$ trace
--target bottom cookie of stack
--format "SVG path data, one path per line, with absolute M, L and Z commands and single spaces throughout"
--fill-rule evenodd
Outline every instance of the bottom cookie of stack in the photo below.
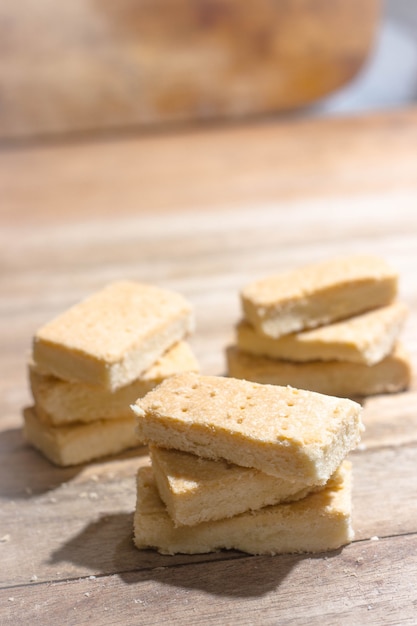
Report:
M 113 420 L 98 420 L 87 423 L 80 422 L 64 426 L 55 426 L 47 425 L 38 418 L 36 412 L 33 408 L 26 408 L 24 412 L 24 434 L 27 441 L 53 463 L 60 466 L 70 466 L 88 462 L 94 459 L 116 454 L 140 445 L 134 433 L 134 420 L 128 418 Z
M 160 497 L 151 467 L 144 467 L 139 470 L 137 480 L 137 505 L 134 517 L 134 543 L 138 549 L 154 548 L 163 554 L 185 553 L 190 554 L 204 553 L 225 549 L 235 549 L 251 554 L 271 554 L 302 552 L 319 552 L 337 549 L 352 541 L 353 535 L 351 520 L 351 466 L 346 460 L 333 475 L 324 487 L 296 501 L 263 507 L 254 511 L 248 511 L 235 516 L 212 521 L 202 522 L 192 526 L 176 526 Z
M 343 397 L 365 396 L 402 391 L 409 386 L 411 378 L 411 363 L 409 357 L 399 342 L 391 353 L 379 362 L 372 365 L 337 360 L 327 361 L 295 362 L 270 358 L 247 353 L 234 346 L 229 346 L 226 351 L 228 374 L 232 377 L 250 380 L 265 384 L 288 385 L 302 389 L 306 389 L 321 393 Z

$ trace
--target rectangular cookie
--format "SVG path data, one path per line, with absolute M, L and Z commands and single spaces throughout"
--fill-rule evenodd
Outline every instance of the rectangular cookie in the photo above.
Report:
M 308 484 L 324 484 L 349 451 L 358 445 L 362 428 L 360 405 L 355 402 L 291 388 L 259 384 L 237 379 L 187 373 L 172 376 L 131 406 L 137 417 L 137 433 L 140 440 L 163 447 L 172 448 L 212 459 L 222 458 L 238 465 L 255 468 L 268 474 Z
M 407 354 L 398 342 L 392 353 L 376 364 L 369 366 L 364 364 L 338 361 L 320 361 L 297 363 L 251 355 L 233 347 L 229 347 L 226 352 L 228 372 L 230 376 L 258 382 L 262 384 L 281 385 L 290 385 L 302 389 L 306 389 L 320 393 L 343 397 L 349 397 L 364 396 L 402 391 L 409 386 L 411 378 L 411 363 Z
M 244 288 L 241 292 L 241 301 L 245 318 L 260 332 L 275 338 L 294 332 L 327 324 L 391 303 L 397 294 L 398 276 L 382 259 L 370 256 L 350 256 L 326 261 L 255 281 Z
M 127 418 L 116 420 L 103 420 L 87 423 L 81 423 L 64 426 L 50 426 L 39 420 L 33 407 L 24 410 L 24 435 L 27 441 L 53 463 L 60 466 L 71 466 L 91 461 L 109 455 L 117 454 L 130 448 L 134 448 L 141 445 L 136 436 L 134 418 Z
M 256 331 L 254 327 L 243 319 L 237 326 L 236 333 L 236 344 L 241 350 L 255 355 L 298 362 L 321 360 L 328 361 L 335 360 L 372 365 L 380 361 L 391 353 L 407 316 L 408 309 L 405 304 L 398 302 L 328 325 L 279 337 L 275 339 Z
M 188 343 L 183 340 L 170 348 L 147 370 L 137 379 L 127 385 L 112 391 L 98 385 L 92 385 L 87 383 L 66 381 L 52 376 L 43 375 L 33 365 L 29 365 L 29 379 L 38 417 L 51 425 L 62 425 L 74 422 L 90 422 L 95 420 L 112 419 L 132 419 L 132 413 L 130 406 L 136 399 L 143 396 L 154 387 L 167 377 L 179 372 L 188 371 L 197 372 L 199 368 L 195 357 Z
M 353 535 L 351 520 L 351 466 L 346 460 L 337 470 L 324 488 L 295 502 L 264 507 L 260 509 L 217 521 L 205 522 L 192 526 L 175 526 L 159 496 L 152 473 L 152 469 L 148 467 L 140 468 L 137 479 L 137 504 L 134 519 L 134 543 L 138 549 L 154 548 L 163 554 L 185 553 L 189 554 L 206 553 L 223 549 L 231 549 L 240 550 L 250 554 L 271 554 L 327 551 L 336 549 L 352 541 Z
M 314 486 L 307 486 L 301 482 L 287 480 L 266 474 L 255 469 L 231 464 L 221 459 L 216 461 L 202 458 L 185 452 L 160 448 L 152 445 L 149 450 L 155 481 L 160 495 L 175 525 L 194 525 L 204 522 L 231 517 L 249 510 L 254 510 L 281 502 L 298 500 L 314 490 Z
M 40 369 L 61 379 L 100 385 L 112 390 L 128 384 L 137 378 L 147 369 L 171 346 L 184 338 L 193 329 L 193 317 L 190 304 L 179 294 L 150 285 L 126 281 L 120 281 L 109 285 L 71 308 L 39 329 L 35 335 L 33 343 L 33 360 Z

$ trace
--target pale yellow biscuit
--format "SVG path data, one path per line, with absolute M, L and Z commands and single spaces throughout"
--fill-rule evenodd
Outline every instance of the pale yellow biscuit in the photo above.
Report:
M 74 422 L 89 422 L 99 419 L 132 419 L 132 413 L 130 406 L 137 398 L 141 397 L 166 378 L 176 373 L 184 371 L 199 371 L 198 363 L 188 343 L 183 341 L 176 344 L 160 357 L 158 361 L 137 379 L 128 385 L 112 391 L 97 385 L 93 385 L 86 383 L 65 381 L 52 376 L 46 376 L 38 372 L 35 366 L 29 366 L 29 377 L 38 417 L 44 421 L 53 425 L 62 425 Z
M 349 451 L 359 442 L 362 427 L 360 405 L 350 400 L 335 398 L 287 387 L 258 384 L 236 379 L 192 374 L 179 374 L 166 380 L 131 407 L 138 417 L 137 430 L 139 439 L 163 447 L 172 448 L 213 459 L 223 458 L 235 464 L 258 469 L 266 473 L 307 484 L 324 483 L 335 470 Z
M 241 351 L 234 347 L 228 347 L 227 352 L 227 366 L 229 375 L 238 378 L 255 381 L 264 384 L 296 386 L 298 388 L 341 397 L 354 397 L 397 392 L 405 389 L 409 386 L 411 378 L 411 364 L 408 356 L 399 343 L 393 352 L 381 361 L 372 366 L 356 363 L 337 361 L 321 361 L 297 363 L 255 356 Z
M 258 332 L 247 322 L 243 320 L 237 325 L 237 346 L 243 351 L 256 355 L 297 362 L 321 360 L 329 361 L 333 360 L 367 364 L 372 365 L 380 361 L 391 352 L 402 328 L 407 315 L 408 309 L 404 303 L 395 303 L 342 321 L 310 330 L 290 334 L 275 339 Z
M 389 304 L 394 300 L 397 293 L 398 275 L 380 258 L 368 256 L 350 256 L 352 257 L 337 258 L 259 280 L 248 285 L 241 291 L 241 300 L 245 318 L 260 332 L 275 338 L 294 332 L 326 324 L 355 315 L 368 310 Z
M 43 453 L 43 455 L 55 464 L 61 466 L 69 466 L 83 463 L 109 455 L 113 455 L 128 449 L 141 445 L 135 433 L 134 419 L 130 418 L 115 420 L 102 420 L 89 423 L 81 423 L 64 426 L 50 426 L 38 419 L 34 410 L 31 408 L 24 411 L 24 434 L 28 442 L 34 447 Z
M 190 304 L 179 294 L 153 286 L 129 281 L 121 281 L 110 285 L 79 303 L 39 329 L 34 338 L 33 347 L 33 360 L 41 370 L 65 380 L 78 381 L 101 385 L 112 390 L 128 384 L 137 378 L 145 371 L 171 346 L 184 338 L 193 329 L 193 317 Z
M 301 482 L 291 481 L 269 475 L 252 468 L 238 466 L 222 460 L 214 461 L 183 452 L 150 446 L 149 451 L 154 475 L 159 493 L 175 525 L 194 525 L 202 522 L 215 520 L 233 516 L 249 510 L 253 510 L 281 502 L 298 500 L 314 490 L 314 486 L 307 486 Z
M 193 526 L 175 526 L 159 496 L 150 467 L 143 467 L 138 471 L 137 486 L 137 505 L 134 517 L 134 543 L 138 549 L 153 548 L 164 554 L 184 553 L 188 554 L 212 552 L 221 549 L 236 549 L 252 554 L 272 554 L 306 552 L 319 552 L 337 549 L 353 540 L 353 533 L 351 518 L 351 466 L 345 461 L 322 490 L 315 492 L 296 502 L 265 507 L 225 519 L 203 523 Z

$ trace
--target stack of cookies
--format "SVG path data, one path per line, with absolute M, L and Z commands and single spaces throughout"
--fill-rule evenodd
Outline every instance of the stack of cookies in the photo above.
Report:
M 178 372 L 198 371 L 198 365 L 186 338 L 193 328 L 193 314 L 190 304 L 179 294 L 150 285 L 126 281 L 113 283 L 74 306 L 38 330 L 34 337 L 29 373 L 34 406 L 24 411 L 24 431 L 28 441 L 54 463 L 63 466 L 78 464 L 135 447 L 141 443 L 136 436 L 130 404 L 168 377 Z
M 236 345 L 227 349 L 228 372 L 230 376 L 264 383 L 293 386 L 336 396 L 351 397 L 401 391 L 409 385 L 411 374 L 410 360 L 397 339 L 407 315 L 407 306 L 397 301 L 398 275 L 382 260 L 376 257 L 353 256 L 345 258 L 339 258 L 260 280 L 246 286 L 241 293 L 243 316 L 236 329 Z
M 138 436 L 149 445 L 151 464 L 140 468 L 137 479 L 137 504 L 134 519 L 134 542 L 138 549 L 153 548 L 164 554 L 209 552 L 221 549 L 237 549 L 253 554 L 273 554 L 289 552 L 316 552 L 335 549 L 351 541 L 353 534 L 351 523 L 350 465 L 345 456 L 358 444 L 362 427 L 360 405 L 353 401 L 291 388 L 260 384 L 229 378 L 186 373 L 172 376 L 131 406 L 137 417 Z

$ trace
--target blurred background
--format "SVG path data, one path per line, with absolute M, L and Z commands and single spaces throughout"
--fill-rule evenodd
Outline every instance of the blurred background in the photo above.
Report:
M 311 109 L 311 113 L 328 114 L 373 110 L 404 106 L 417 103 L 417 0 L 386 0 L 380 5 L 381 15 L 371 49 L 362 69 L 349 85 Z
M 66 2 L 51 0 L 0 0 L 0 140 L 9 142 L 84 133 L 92 134 L 158 128 L 186 123 L 193 124 L 277 116 L 324 116 L 407 106 L 417 101 L 417 0 L 201 0 L 73 0 Z

